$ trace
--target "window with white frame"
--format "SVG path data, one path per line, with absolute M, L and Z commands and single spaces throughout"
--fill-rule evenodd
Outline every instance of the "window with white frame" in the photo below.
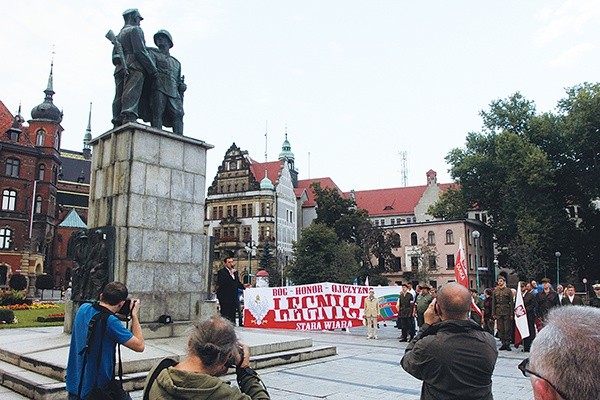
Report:
M 44 144 L 44 138 L 45 132 L 43 129 L 39 129 L 36 133 L 36 145 L 39 146 L 43 146 Z
M 0 228 L 0 249 L 7 250 L 11 248 L 12 238 L 12 230 L 8 228 Z
M 4 191 L 3 189 L 2 200 L 2 210 L 10 211 L 14 211 L 16 206 L 17 193 L 15 190 L 9 189 L 5 189 Z

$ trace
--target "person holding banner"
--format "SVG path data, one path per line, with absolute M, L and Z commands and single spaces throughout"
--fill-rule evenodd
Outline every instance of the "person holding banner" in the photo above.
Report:
M 375 297 L 373 288 L 369 288 L 369 296 L 365 299 L 364 310 L 364 316 L 368 330 L 367 339 L 377 339 L 377 321 L 379 313 L 379 300 Z
M 523 300 L 523 304 L 526 312 L 526 316 L 529 336 L 523 339 L 524 352 L 529 352 L 531 347 L 532 342 L 536 335 L 535 322 L 535 311 L 537 307 L 537 300 L 535 295 L 531 291 L 527 290 L 527 282 L 520 282 L 520 288 Z
M 514 302 L 512 292 L 506 285 L 504 276 L 498 276 L 498 284 L 492 295 L 492 313 L 493 317 L 497 322 L 498 335 L 502 343 L 500 350 L 504 350 L 511 351 L 510 343 L 512 336 L 512 324 L 514 317 Z
M 449 283 L 439 290 L 437 299 L 431 303 L 424 315 L 425 321 L 422 329 L 408 345 L 401 361 L 402 369 L 423 382 L 420 399 L 492 399 L 492 377 L 498 354 L 494 337 L 468 318 L 472 300 L 468 289 L 457 283 Z

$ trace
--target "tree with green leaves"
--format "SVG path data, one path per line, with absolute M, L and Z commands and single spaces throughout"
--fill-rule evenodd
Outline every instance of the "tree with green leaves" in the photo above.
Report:
M 333 282 L 350 284 L 354 281 L 359 267 L 355 257 L 357 250 L 356 245 L 346 242 L 340 242 L 334 230 L 324 224 L 313 222 L 310 226 L 303 230 L 300 240 L 294 244 L 293 252 L 294 259 L 288 275 L 295 284 L 306 284 L 324 282 Z
M 459 189 L 444 196 L 430 209 L 433 215 L 440 217 L 453 217 L 459 215 L 466 205 L 488 211 L 499 254 L 500 263 L 516 270 L 523 278 L 540 277 L 544 271 L 554 271 L 555 251 L 562 252 L 561 265 L 570 271 L 569 280 L 575 279 L 584 255 L 597 257 L 597 245 L 587 249 L 581 247 L 584 230 L 594 231 L 584 224 L 595 224 L 592 211 L 578 228 L 566 212 L 567 206 L 575 204 L 586 207 L 598 192 L 593 190 L 600 180 L 587 172 L 595 168 L 594 152 L 600 154 L 597 131 L 594 137 L 593 125 L 600 126 L 600 91 L 598 85 L 586 85 L 568 90 L 569 98 L 559 102 L 560 116 L 549 113 L 537 114 L 533 103 L 517 93 L 504 100 L 492 101 L 489 111 L 482 111 L 483 131 L 468 133 L 466 147 L 453 149 L 446 158 L 451 167 L 451 174 L 460 185 Z M 581 138 L 589 142 L 583 145 Z
M 323 224 L 334 230 L 338 237 L 339 241 L 353 244 L 357 249 L 355 256 L 356 261 L 361 267 L 358 274 L 362 282 L 368 276 L 373 277 L 385 272 L 397 270 L 396 259 L 392 252 L 393 248 L 399 247 L 399 236 L 395 233 L 372 225 L 366 210 L 358 209 L 355 201 L 351 198 L 343 198 L 339 191 L 334 188 L 322 188 L 319 182 L 314 182 L 311 186 L 314 192 L 317 205 L 317 217 L 314 222 Z M 377 263 L 373 263 L 373 259 L 377 260 Z
M 273 249 L 270 242 L 266 242 L 263 247 L 263 248 L 259 263 L 260 269 L 263 269 L 269 273 L 269 286 L 273 287 L 275 286 L 279 286 L 281 278 L 281 275 L 276 261 L 277 261 L 273 253 Z

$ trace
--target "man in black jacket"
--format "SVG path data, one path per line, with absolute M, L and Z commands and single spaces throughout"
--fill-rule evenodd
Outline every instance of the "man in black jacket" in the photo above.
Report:
M 408 373 L 423 381 L 421 399 L 492 399 L 492 376 L 498 354 L 494 337 L 468 318 L 472 298 L 468 289 L 456 283 L 446 284 L 439 292 L 437 299 L 433 301 L 425 313 L 425 323 L 420 331 L 407 347 L 400 364 Z
M 233 266 L 233 259 L 229 257 L 224 259 L 224 267 L 218 271 L 217 278 L 217 290 L 216 292 L 220 307 L 220 314 L 235 324 L 236 311 L 238 311 L 239 303 L 238 289 L 245 289 L 244 285 L 240 282 L 238 273 Z

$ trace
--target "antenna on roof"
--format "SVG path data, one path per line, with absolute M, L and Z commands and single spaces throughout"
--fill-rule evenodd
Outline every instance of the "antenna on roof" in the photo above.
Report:
M 401 165 L 401 171 L 402 185 L 403 187 L 407 187 L 408 168 L 407 163 L 407 151 L 402 150 L 398 152 L 399 157 L 400 155 Z
M 265 131 L 265 152 L 264 154 L 265 158 L 265 162 L 267 162 L 267 147 L 268 129 L 268 120 L 266 120 Z
M 310 152 L 308 152 L 308 178 L 306 179 L 310 179 Z

